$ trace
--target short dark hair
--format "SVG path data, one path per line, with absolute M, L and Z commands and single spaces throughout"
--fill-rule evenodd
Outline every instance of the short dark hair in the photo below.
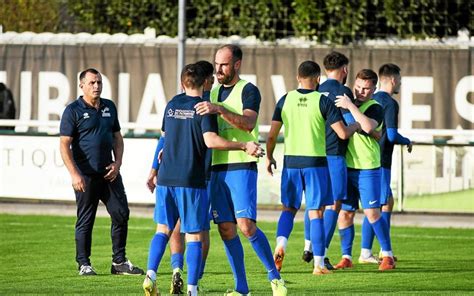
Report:
M 236 62 L 243 59 L 243 53 L 240 47 L 234 44 L 227 44 L 220 46 L 218 49 L 218 51 L 225 48 L 230 50 L 232 54 L 232 60 L 234 64 Z
M 214 72 L 214 65 L 209 62 L 205 60 L 201 60 L 197 62 L 196 61 L 196 65 L 201 68 L 205 77 L 206 78 L 212 76 Z
M 194 89 L 201 87 L 204 83 L 206 76 L 203 74 L 204 72 L 201 67 L 195 64 L 187 64 L 183 69 L 181 73 L 181 81 L 186 87 Z
M 356 76 L 356 79 L 367 80 L 371 80 L 374 86 L 376 86 L 378 81 L 378 79 L 377 75 L 373 70 L 369 69 L 363 69 L 359 71 Z
M 341 53 L 336 51 L 332 51 L 327 55 L 325 57 L 323 63 L 326 70 L 335 70 L 349 64 L 349 60 L 345 55 Z
M 390 77 L 399 76 L 401 71 L 400 67 L 392 63 L 386 63 L 388 64 L 383 64 L 379 69 L 379 77 Z
M 79 80 L 82 81 L 85 77 L 87 73 L 91 73 L 96 75 L 101 73 L 96 69 L 94 68 L 89 68 L 87 69 L 82 71 L 79 76 Z
M 298 76 L 302 78 L 316 77 L 321 75 L 321 71 L 320 67 L 316 62 L 308 60 L 301 63 L 298 68 Z

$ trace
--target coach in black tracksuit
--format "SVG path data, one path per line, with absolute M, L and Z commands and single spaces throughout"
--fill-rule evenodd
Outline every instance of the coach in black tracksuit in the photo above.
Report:
M 80 73 L 80 87 L 85 94 L 67 106 L 61 118 L 60 131 L 60 151 L 64 162 L 71 176 L 73 187 L 75 191 L 77 208 L 77 218 L 75 230 L 76 252 L 76 260 L 79 266 L 79 275 L 96 275 L 89 258 L 91 254 L 92 232 L 99 200 L 104 203 L 112 221 L 111 232 L 113 253 L 111 272 L 115 274 L 143 274 L 143 270 L 133 266 L 125 255 L 125 251 L 128 227 L 129 211 L 127 199 L 119 170 L 121 165 L 124 146 L 115 105 L 112 101 L 100 98 L 102 87 L 102 77 L 97 70 L 90 68 Z M 112 151 L 114 156 L 112 160 Z

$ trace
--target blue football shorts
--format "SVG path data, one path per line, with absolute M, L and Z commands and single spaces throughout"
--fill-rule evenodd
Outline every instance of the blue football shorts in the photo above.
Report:
M 212 215 L 215 223 L 217 224 L 225 222 L 236 222 L 236 218 L 247 218 L 256 221 L 257 180 L 257 171 L 253 170 L 241 169 L 242 170 L 220 171 L 212 171 L 210 182 L 210 195 Z
M 155 223 L 160 224 L 167 225 L 170 230 L 174 229 L 175 226 L 178 219 L 181 219 L 181 233 L 194 233 L 210 229 L 209 218 L 208 220 L 209 206 L 209 200 L 206 188 L 196 188 L 182 187 L 164 186 L 158 185 L 156 188 L 156 202 L 154 216 Z
M 337 155 L 328 155 L 327 158 L 329 172 L 331 183 L 331 189 L 334 202 L 338 200 L 343 200 L 347 198 L 347 167 L 345 157 Z
M 356 211 L 359 207 L 359 199 L 363 209 L 374 208 L 380 208 L 380 196 L 381 192 L 380 183 L 381 183 L 380 168 L 361 170 L 357 169 L 348 169 L 348 199 L 343 200 L 342 209 L 348 211 Z
M 390 186 L 391 182 L 391 169 L 380 167 L 381 173 L 381 195 L 380 204 L 385 206 L 388 202 L 389 198 L 393 196 L 393 194 Z
M 328 167 L 324 166 L 322 167 L 298 168 L 284 168 L 282 172 L 281 191 L 281 203 L 286 207 L 290 207 L 298 209 L 301 207 L 302 197 L 303 192 L 305 193 L 306 209 L 317 210 L 324 206 L 333 204 L 333 200 L 330 188 L 331 186 Z

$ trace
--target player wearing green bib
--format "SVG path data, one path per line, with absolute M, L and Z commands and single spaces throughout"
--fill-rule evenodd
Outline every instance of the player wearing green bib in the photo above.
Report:
M 362 131 L 350 138 L 346 155 L 346 159 L 348 170 L 348 200 L 344 201 L 339 218 L 339 225 L 341 237 L 341 245 L 343 256 L 342 260 L 334 267 L 337 269 L 352 268 L 352 256 L 353 228 L 355 211 L 358 207 L 359 198 L 365 213 L 383 249 L 383 260 L 379 267 L 381 271 L 395 268 L 388 226 L 385 220 L 381 218 L 380 209 L 380 148 L 376 139 L 370 135 L 381 130 L 383 122 L 383 108 L 372 98 L 378 79 L 377 74 L 369 69 L 363 69 L 357 73 L 354 88 L 355 99 L 354 103 L 346 96 L 338 96 L 336 102 L 337 107 L 348 109 L 356 121 L 360 123 Z M 343 232 L 347 229 L 351 231 Z

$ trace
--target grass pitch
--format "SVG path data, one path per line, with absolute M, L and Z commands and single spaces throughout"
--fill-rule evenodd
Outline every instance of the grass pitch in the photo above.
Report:
M 290 239 L 282 271 L 290 295 L 377 294 L 423 294 L 427 295 L 474 294 L 474 229 L 439 229 L 396 227 L 392 228 L 392 240 L 395 253 L 399 259 L 396 270 L 382 273 L 377 271 L 377 266 L 355 264 L 354 269 L 341 271 L 325 276 L 312 276 L 312 264 L 304 263 L 301 259 L 303 244 L 303 223 L 296 223 Z M 0 250 L 2 260 L 0 266 L 0 295 L 29 294 L 142 295 L 143 276 L 115 276 L 110 274 L 111 253 L 110 222 L 109 218 L 97 218 L 93 235 L 92 262 L 99 275 L 94 277 L 81 277 L 77 275 L 74 240 L 75 217 L 35 216 L 0 215 Z M 233 287 L 232 274 L 217 231 L 214 227 L 211 231 L 211 250 L 202 284 L 204 295 L 222 295 L 225 290 Z M 145 269 L 149 243 L 155 229 L 152 219 L 132 218 L 130 222 L 127 255 L 134 264 Z M 252 295 L 271 295 L 271 289 L 266 277 L 266 273 L 247 240 L 241 236 L 246 256 L 247 276 Z M 164 257 L 158 272 L 158 286 L 163 295 L 168 293 L 171 274 L 168 252 Z M 276 223 L 260 223 L 259 226 L 266 234 L 273 249 L 275 239 Z M 334 264 L 340 258 L 339 238 L 337 232 L 328 253 Z M 356 236 L 353 255 L 356 262 L 359 255 L 360 237 L 360 228 L 356 226 Z M 373 249 L 378 251 L 377 243 Z

